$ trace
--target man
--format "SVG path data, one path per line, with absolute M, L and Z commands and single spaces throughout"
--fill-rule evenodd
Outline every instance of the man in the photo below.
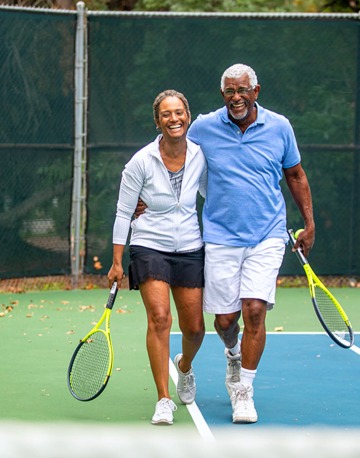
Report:
M 265 320 L 267 311 L 273 307 L 275 300 L 276 281 L 283 257 L 287 240 L 285 203 L 279 184 L 283 174 L 304 221 L 304 230 L 299 236 L 294 249 L 301 247 L 306 257 L 313 245 L 315 234 L 311 194 L 306 175 L 301 165 L 301 159 L 292 127 L 285 117 L 261 107 L 257 102 L 260 89 L 254 69 L 242 64 L 236 64 L 226 69 L 221 79 L 221 93 L 225 103 L 224 107 L 205 115 L 199 115 L 188 131 L 188 138 L 201 146 L 208 163 L 208 184 L 203 213 L 203 236 L 205 244 L 205 277 L 204 310 L 215 315 L 214 327 L 225 345 L 225 354 L 227 358 L 226 385 L 231 400 L 233 423 L 252 423 L 257 421 L 258 417 L 253 400 L 253 382 L 265 345 L 266 335 Z M 238 322 L 242 312 L 244 328 L 240 344 L 239 337 L 240 328 Z

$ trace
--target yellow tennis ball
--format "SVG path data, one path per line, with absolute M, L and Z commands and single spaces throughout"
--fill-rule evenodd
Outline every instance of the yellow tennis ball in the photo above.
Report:
M 299 229 L 295 232 L 294 236 L 296 240 L 297 239 L 299 235 L 303 230 L 304 232 L 304 229 Z

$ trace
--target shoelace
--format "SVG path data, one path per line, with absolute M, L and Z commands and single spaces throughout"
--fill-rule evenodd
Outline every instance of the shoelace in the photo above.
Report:
M 236 378 L 239 382 L 240 378 L 239 373 L 239 361 L 233 360 L 228 360 L 229 371 L 230 373 L 231 378 L 235 377 L 236 375 Z
M 183 385 L 184 389 L 190 388 L 192 384 L 193 386 L 194 377 L 195 376 L 191 373 L 184 376 L 183 377 Z
M 176 405 L 171 399 L 164 398 L 160 400 L 158 405 L 157 408 L 159 411 L 159 413 L 163 413 L 167 411 L 169 408 L 173 411 L 175 411 L 177 410 L 177 406 Z
M 232 371 L 233 370 L 238 370 L 239 362 L 240 361 L 234 360 L 229 360 L 229 363 L 228 363 Z
M 248 391 L 244 391 L 246 390 L 242 391 L 239 391 L 240 399 L 243 400 L 248 400 L 249 396 L 248 395 Z
M 252 400 L 251 396 L 249 396 L 251 389 L 251 387 L 246 387 L 246 388 L 242 390 L 238 390 L 236 393 L 236 395 L 239 399 L 243 401 L 247 401 Z M 246 407 L 248 407 L 246 403 L 245 406 Z

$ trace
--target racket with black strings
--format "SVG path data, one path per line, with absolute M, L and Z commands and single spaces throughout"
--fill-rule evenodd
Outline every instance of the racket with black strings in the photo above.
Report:
M 344 348 L 350 348 L 354 342 L 354 336 L 352 327 L 348 318 L 344 310 L 338 301 L 317 276 L 312 269 L 308 261 L 299 247 L 295 252 L 300 262 L 304 269 L 307 279 L 311 298 L 317 317 L 330 338 L 340 346 Z M 292 229 L 288 229 L 288 233 L 292 247 L 295 245 L 296 239 Z
M 84 401 L 89 401 L 94 399 L 100 395 L 106 387 L 112 372 L 114 359 L 114 355 L 110 332 L 110 319 L 111 313 L 117 294 L 117 282 L 113 282 L 105 309 L 100 319 L 94 327 L 81 340 L 74 352 L 69 365 L 67 377 L 68 387 L 71 393 L 77 400 Z M 105 330 L 100 327 L 105 320 Z

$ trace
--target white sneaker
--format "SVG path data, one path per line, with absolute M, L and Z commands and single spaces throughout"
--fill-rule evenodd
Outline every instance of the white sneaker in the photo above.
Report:
M 173 425 L 173 411 L 177 411 L 177 407 L 174 402 L 170 399 L 166 398 L 162 398 L 156 403 L 155 410 L 151 423 L 154 424 L 164 424 Z
M 196 392 L 196 386 L 195 377 L 192 368 L 187 372 L 185 373 L 182 372 L 179 367 L 179 363 L 182 357 L 182 354 L 178 354 L 174 359 L 174 364 L 177 370 L 178 374 L 177 393 L 180 400 L 183 404 L 191 404 L 195 400 Z
M 225 348 L 225 354 L 227 358 L 227 363 L 225 383 L 230 399 L 236 391 L 236 386 L 240 381 L 241 357 L 241 353 L 234 355 L 231 354 L 229 349 Z
M 237 389 L 231 400 L 232 405 L 233 409 L 233 423 L 254 423 L 258 421 L 258 416 L 254 405 L 253 396 L 253 387 L 248 385 L 242 385 L 241 383 L 237 385 Z

